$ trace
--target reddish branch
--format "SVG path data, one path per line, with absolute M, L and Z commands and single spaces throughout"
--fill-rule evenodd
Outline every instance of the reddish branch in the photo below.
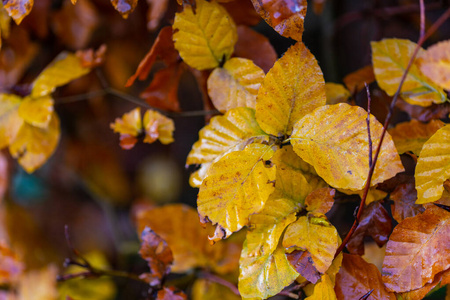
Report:
M 397 100 L 400 94 L 401 89 L 403 85 L 407 75 L 416 57 L 418 52 L 426 39 L 430 37 L 450 16 L 450 7 L 428 30 L 425 35 L 421 36 L 414 51 L 402 76 L 397 90 L 393 98 L 384 124 L 383 130 L 380 137 L 380 141 L 376 150 L 372 165 L 370 167 L 367 180 L 355 220 L 350 230 L 337 250 L 335 254 L 335 257 L 341 252 L 349 240 L 359 224 L 359 221 L 362 215 L 364 204 L 366 200 L 370 186 L 371 181 L 375 168 L 376 164 L 387 129 L 392 117 L 393 111 Z

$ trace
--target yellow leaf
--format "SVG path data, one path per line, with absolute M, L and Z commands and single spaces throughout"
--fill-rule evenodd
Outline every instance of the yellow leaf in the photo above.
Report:
M 237 33 L 236 26 L 224 7 L 219 4 L 214 0 L 209 2 L 205 0 L 197 0 L 195 14 L 191 6 L 185 5 L 183 11 L 176 14 L 173 26 L 174 31 L 173 38 L 176 47 L 181 57 L 188 65 L 199 70 L 211 69 L 219 66 L 223 59 L 228 60 L 233 52 L 235 43 L 237 42 Z
M 66 84 L 73 80 L 78 78 L 88 73 L 91 69 L 82 67 L 81 61 L 74 53 L 62 52 L 54 59 L 52 63 L 47 66 L 40 74 L 33 83 L 31 95 L 32 98 L 36 98 L 48 95 L 54 91 L 58 87 Z
M 416 44 L 408 40 L 396 39 L 385 39 L 379 42 L 371 42 L 372 52 L 372 59 L 375 76 L 379 86 L 389 95 L 393 96 L 397 90 L 402 76 L 414 51 Z M 434 103 L 443 103 L 446 99 L 446 95 L 443 90 L 421 73 L 415 62 L 410 69 L 402 87 L 400 95 L 405 101 L 411 104 L 423 106 L 428 106 Z M 418 56 L 421 56 L 424 50 L 420 48 Z
M 244 245 L 239 263 L 241 271 L 239 277 L 239 283 L 238 285 L 239 291 L 243 299 L 253 298 L 260 299 L 265 299 L 277 294 L 285 287 L 292 283 L 299 275 L 287 260 L 284 248 L 283 248 L 280 243 L 273 253 L 260 256 L 252 256 L 248 254 L 247 241 Z
M 53 106 L 54 102 L 51 96 L 44 96 L 37 98 L 33 98 L 29 96 L 25 97 L 21 103 L 18 111 L 20 116 L 23 120 L 31 125 L 45 129 L 48 125 L 50 121 L 54 110 Z
M 9 147 L 10 152 L 13 157 L 18 159 L 18 161 L 23 168 L 29 173 L 40 167 L 51 155 L 54 151 L 59 141 L 60 133 L 59 119 L 55 112 L 53 113 L 48 128 L 44 129 L 24 123 L 17 134 L 16 138 L 12 142 Z
M 110 128 L 115 132 L 120 134 L 120 146 L 124 149 L 129 149 L 133 148 L 137 141 L 137 137 L 141 132 L 143 128 L 141 117 L 141 112 L 139 107 L 129 112 L 124 114 L 121 118 L 116 118 L 115 122 L 110 124 Z
M 436 201 L 440 199 L 444 190 L 443 183 L 450 178 L 450 157 L 449 153 L 450 143 L 450 123 L 436 131 L 436 133 L 426 142 L 424 144 L 417 163 L 415 171 L 415 179 L 417 194 L 417 199 L 416 204 L 422 204 Z
M 392 138 L 394 142 L 399 154 L 402 154 L 406 152 L 410 151 L 416 155 L 419 156 L 424 143 L 439 129 L 446 124 L 439 120 L 431 120 L 428 124 L 424 124 L 414 119 L 408 122 L 401 123 L 390 129 L 388 131 Z
M 31 11 L 34 4 L 34 0 L 4 0 L 3 3 L 4 9 L 8 12 L 9 16 L 13 18 L 17 25 L 19 25 L 25 16 L 27 16 Z
M 450 90 L 450 40 L 446 40 L 438 43 L 430 47 L 422 54 L 418 60 L 420 70 L 433 82 L 446 90 Z
M 294 124 L 304 116 L 326 103 L 325 86 L 322 73 L 315 58 L 302 42 L 297 42 L 294 46 L 290 47 L 283 57 L 276 62 L 271 70 L 268 72 L 258 93 L 256 107 L 256 119 L 263 130 L 268 133 L 278 137 L 291 134 Z
M 248 142 L 247 140 L 252 137 L 267 136 L 261 129 L 255 119 L 255 112 L 253 109 L 241 107 L 228 111 L 225 115 L 213 117 L 208 125 L 199 131 L 199 140 L 193 146 L 187 158 L 187 165 L 196 164 L 200 164 L 213 161 L 219 156 L 234 150 L 242 150 Z
M 346 102 L 351 95 L 351 93 L 341 84 L 340 84 L 328 82 L 326 84 L 325 82 L 326 100 L 326 104 L 335 104 L 343 102 Z
M 270 146 L 261 144 L 251 144 L 242 151 L 238 151 L 232 152 L 223 157 L 218 161 L 212 164 L 208 171 L 207 175 L 200 188 L 197 201 L 199 215 L 202 220 L 210 220 L 214 225 L 217 224 L 216 234 L 211 238 L 213 241 L 228 237 L 231 233 L 239 230 L 248 223 L 250 215 L 260 212 L 263 208 L 269 196 L 274 191 L 275 170 L 275 166 L 266 166 L 265 161 L 271 158 L 274 152 Z
M 212 163 L 213 162 L 209 162 L 207 163 L 203 163 L 200 168 L 191 174 L 189 179 L 189 183 L 192 187 L 199 188 L 200 188 L 201 185 L 204 179 L 206 178 L 207 172 Z
M 212 72 L 207 81 L 208 93 L 215 107 L 221 112 L 225 112 L 233 108 L 245 106 L 246 107 L 255 108 L 257 94 L 265 75 L 264 71 L 256 65 L 251 60 L 242 58 L 232 58 L 226 62 L 222 68 L 217 68 Z
M 230 300 L 240 300 L 241 298 L 232 292 L 229 288 L 217 283 L 210 281 L 206 279 L 198 278 L 194 283 L 192 287 L 192 300 L 209 300 L 213 299 Z
M 298 220 L 287 227 L 282 243 L 284 248 L 289 252 L 297 250 L 308 251 L 311 255 L 315 268 L 322 274 L 326 272 L 333 262 L 334 255 L 339 245 L 340 239 L 335 227 L 328 221 L 325 215 L 308 213 L 308 216 L 301 216 Z
M 21 127 L 23 123 L 23 119 L 19 115 L 18 110 L 21 102 L 21 98 L 15 95 L 11 94 L 0 94 L 0 148 L 3 148 L 9 145 L 15 138 Z
M 175 129 L 174 123 L 172 119 L 168 118 L 156 111 L 152 110 L 147 110 L 145 114 L 144 113 L 143 125 L 145 129 L 145 134 L 144 143 L 152 143 L 158 139 L 162 144 L 169 144 L 174 141 L 173 136 L 173 132 Z
M 295 152 L 303 159 L 314 166 L 317 173 L 330 185 L 337 188 L 356 190 L 361 190 L 365 185 L 369 168 L 369 151 L 367 127 L 366 122 L 367 114 L 362 108 L 342 103 L 335 105 L 328 105 L 317 109 L 312 113 L 306 116 L 295 125 L 291 140 Z M 372 186 L 388 179 L 403 171 L 403 167 L 391 137 L 386 134 L 371 183 Z M 382 131 L 382 125 L 371 115 L 370 126 L 374 153 Z
M 325 274 L 321 277 L 321 281 L 317 283 L 314 287 L 314 291 L 312 295 L 304 299 L 307 300 L 333 300 L 337 299 L 336 294 L 334 290 L 334 283 L 327 274 Z

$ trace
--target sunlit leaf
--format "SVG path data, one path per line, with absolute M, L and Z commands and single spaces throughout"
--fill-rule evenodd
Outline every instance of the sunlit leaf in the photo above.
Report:
M 335 189 L 325 188 L 321 188 L 315 190 L 306 197 L 305 202 L 308 211 L 313 213 L 326 214 L 330 210 L 334 203 Z
M 266 132 L 273 135 L 278 136 L 290 135 L 292 131 L 294 124 L 304 116 L 312 111 L 316 108 L 324 105 L 326 101 L 325 86 L 322 73 L 315 58 L 302 42 L 298 42 L 292 47 L 276 62 L 272 69 L 268 72 L 258 93 L 256 108 L 256 118 L 262 129 Z
M 383 246 L 387 241 L 392 229 L 391 217 L 383 206 L 378 202 L 374 202 L 364 208 L 364 209 L 358 225 L 350 240 L 346 246 L 350 253 L 354 254 L 363 255 L 364 253 L 364 241 L 365 237 L 369 236 L 376 242 L 379 247 Z
M 198 196 L 197 202 L 199 215 L 202 220 L 206 221 L 208 220 L 217 225 L 216 234 L 210 239 L 215 240 L 228 237 L 231 233 L 239 230 L 244 226 L 248 224 L 250 215 L 260 212 L 263 208 L 269 196 L 274 191 L 275 170 L 275 166 L 266 166 L 265 161 L 270 159 L 273 155 L 274 151 L 270 146 L 261 144 L 251 144 L 242 151 L 238 151 L 232 152 L 223 157 L 218 161 L 212 164 L 205 179 L 202 183 Z
M 416 44 L 408 40 L 396 39 L 385 39 L 379 42 L 371 42 L 372 50 L 372 60 L 376 79 L 378 84 L 388 95 L 393 96 L 397 90 L 402 76 L 414 51 Z M 435 84 L 422 74 L 417 65 L 413 64 L 410 69 L 402 87 L 400 95 L 407 103 L 423 106 L 428 106 L 434 103 L 441 103 L 445 101 L 446 96 L 442 89 Z M 419 52 L 419 57 L 424 50 L 421 49 Z
M 445 300 L 448 300 L 448 284 L 450 284 L 450 269 L 446 269 L 448 270 L 438 273 L 435 277 L 434 280 L 430 283 L 425 284 L 422 288 L 417 289 L 407 292 L 398 294 L 402 297 L 402 300 L 420 300 L 424 298 L 428 293 L 429 292 L 436 287 L 442 287 L 447 284 L 447 296 Z
M 367 127 L 366 122 L 367 114 L 362 108 L 342 103 L 341 104 L 324 106 L 309 114 L 296 123 L 291 139 L 295 152 L 303 159 L 314 166 L 317 173 L 330 185 L 337 188 L 356 190 L 361 190 L 365 185 L 369 168 L 369 149 Z M 400 159 L 391 137 L 386 134 L 371 183 L 372 186 L 392 177 L 403 169 Z M 378 145 L 383 126 L 371 115 L 370 122 L 370 127 L 373 145 Z
M 2 241 L 0 241 L 0 285 L 11 284 L 17 283 L 20 277 L 23 272 L 25 267 L 23 263 L 19 258 L 16 253 L 15 253 Z
M 450 178 L 450 156 L 448 150 L 450 146 L 450 125 L 446 125 L 437 131 L 423 146 L 415 171 L 415 176 L 417 195 L 418 198 L 416 202 L 418 204 L 422 204 L 438 200 L 442 195 L 444 189 L 443 182 Z
M 18 110 L 19 116 L 25 121 L 31 125 L 45 129 L 48 125 L 51 119 L 54 109 L 53 107 L 54 101 L 50 96 L 45 96 L 37 98 L 33 98 L 28 96 L 23 99 Z
M 438 43 L 430 47 L 422 54 L 418 60 L 420 70 L 433 82 L 446 90 L 450 90 L 450 40 L 446 40 Z
M 181 57 L 188 65 L 199 70 L 210 69 L 217 67 L 224 59 L 226 60 L 232 55 L 237 38 L 236 26 L 231 18 L 223 7 L 214 0 L 210 2 L 203 0 L 197 0 L 196 3 L 195 15 L 191 6 L 185 6 L 183 11 L 176 14 L 173 26 L 174 30 L 173 39 L 175 43 L 175 48 L 178 50 Z
M 229 288 L 217 283 L 210 281 L 206 279 L 198 278 L 194 283 L 192 287 L 192 300 L 208 300 L 213 299 L 234 300 L 238 300 L 242 298 L 235 294 L 229 289 Z
M 214 105 L 219 111 L 224 112 L 237 107 L 246 107 L 255 108 L 257 94 L 265 75 L 263 70 L 258 67 L 250 60 L 242 58 L 232 58 L 225 63 L 222 68 L 217 68 L 212 72 L 207 81 L 208 93 Z
M 48 128 L 44 129 L 32 126 L 26 123 L 23 124 L 13 142 L 10 144 L 9 149 L 12 156 L 17 159 L 21 166 L 29 173 L 34 171 L 47 161 L 56 148 L 60 137 L 60 124 L 58 116 L 54 112 L 48 125 Z
M 333 300 L 337 299 L 336 296 L 334 289 L 334 284 L 330 278 L 327 274 L 325 274 L 321 277 L 321 281 L 317 283 L 314 287 L 314 291 L 312 295 L 304 299 L 307 300 L 317 300 L 321 299 L 326 300 Z
M 137 5 L 138 0 L 111 0 L 111 2 L 114 8 L 121 14 L 124 19 L 127 19 L 129 15 L 129 14 L 133 12 Z
M 405 218 L 413 217 L 421 213 L 425 210 L 423 206 L 419 204 L 415 204 L 417 197 L 417 192 L 414 183 L 399 184 L 396 189 L 390 194 L 390 198 L 393 200 L 393 204 L 391 204 L 391 209 L 393 218 L 398 222 L 402 222 Z
M 56 57 L 51 64 L 48 65 L 40 74 L 33 83 L 31 97 L 36 98 L 48 95 L 54 91 L 58 87 L 66 84 L 75 79 L 87 74 L 90 70 L 89 68 L 83 68 L 81 61 L 75 54 L 64 52 Z
M 326 98 L 326 104 L 335 104 L 343 102 L 346 102 L 351 95 L 349 91 L 341 84 L 340 84 L 328 82 L 325 84 Z
M 121 118 L 116 118 L 115 122 L 110 124 L 111 129 L 113 129 L 115 133 L 120 133 L 120 146 L 124 149 L 129 149 L 133 148 L 137 141 L 137 137 L 140 133 L 142 129 L 142 125 L 141 114 L 140 108 L 138 107 L 129 112 L 124 114 Z
M 344 253 L 342 265 L 336 277 L 335 291 L 338 299 L 349 300 L 358 299 L 366 294 L 373 289 L 373 291 L 369 298 L 375 300 L 395 300 L 397 299 L 395 295 L 387 290 L 384 285 L 379 271 L 376 266 L 365 261 L 360 256 L 347 254 Z
M 13 18 L 17 25 L 19 25 L 25 16 L 27 16 L 31 11 L 34 4 L 34 0 L 4 0 L 3 5 L 4 9 L 8 12 L 9 16 Z
M 21 98 L 12 94 L 0 94 L 0 148 L 3 148 L 9 145 L 16 137 L 23 123 L 23 119 L 19 115 L 18 110 L 21 103 Z
M 175 130 L 175 126 L 173 120 L 163 115 L 156 111 L 152 110 L 147 110 L 144 116 L 143 121 L 143 125 L 145 130 L 145 134 L 144 143 L 152 143 L 158 139 L 162 144 L 169 144 L 174 141 L 173 136 L 173 131 Z
M 388 131 L 392 138 L 399 153 L 400 154 L 410 151 L 419 156 L 424 143 L 439 129 L 446 124 L 439 120 L 431 120 L 428 124 L 424 124 L 414 119 L 408 122 L 401 123 L 390 129 Z
M 304 28 L 304 19 L 306 15 L 307 5 L 307 0 L 271 0 L 267 1 L 251 0 L 256 10 L 266 22 L 282 36 L 289 37 L 300 42 L 302 39 L 302 35 Z
M 395 227 L 387 244 L 386 253 L 382 272 L 384 281 L 388 289 L 397 292 L 405 292 L 422 287 L 428 282 L 432 281 L 437 273 L 441 272 L 447 269 L 450 264 L 450 257 L 448 254 L 450 247 L 450 239 L 447 238 L 450 234 L 450 212 L 436 206 L 432 206 L 419 215 L 404 220 Z
M 373 82 L 375 81 L 375 77 L 372 65 L 368 65 L 349 74 L 344 77 L 343 80 L 344 83 L 347 88 L 352 94 L 360 91 L 365 88 L 365 83 L 368 85 Z

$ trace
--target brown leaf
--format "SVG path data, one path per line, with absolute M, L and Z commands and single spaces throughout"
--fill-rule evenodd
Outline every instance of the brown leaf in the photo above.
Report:
M 382 281 L 380 272 L 375 265 L 365 262 L 359 255 L 344 254 L 342 265 L 336 277 L 336 281 L 335 290 L 337 298 L 344 300 L 346 299 L 351 300 L 357 299 L 365 294 L 370 290 L 374 289 L 373 293 L 371 294 L 370 299 L 375 300 L 395 300 L 397 297 L 386 289 Z
M 163 289 L 159 290 L 157 296 L 156 300 L 187 300 L 187 296 L 181 291 L 176 290 L 176 288 L 174 287 L 164 287 Z
M 382 271 L 384 281 L 388 289 L 397 292 L 405 292 L 420 288 L 433 280 L 436 274 L 447 269 L 450 264 L 450 239 L 448 238 L 450 234 L 450 212 L 435 206 L 432 206 L 423 213 L 414 217 L 406 219 L 396 226 L 387 245 L 385 258 Z
M 17 283 L 17 282 L 22 274 L 25 266 L 14 252 L 2 241 L 0 241 L 0 285 L 6 284 Z
M 121 14 L 124 19 L 127 19 L 129 15 L 136 7 L 138 0 L 110 0 L 114 8 Z
M 406 218 L 413 217 L 423 212 L 425 209 L 422 205 L 418 204 L 414 204 L 417 199 L 417 192 L 415 188 L 415 183 L 413 182 L 411 183 L 406 183 L 398 185 L 396 189 L 391 193 L 390 198 L 395 202 L 391 206 L 392 215 L 395 220 L 400 223 Z
M 261 20 L 260 16 L 255 10 L 250 0 L 240 0 L 238 1 L 230 1 L 222 4 L 228 12 L 232 17 L 237 25 L 243 24 L 241 25 L 253 26 L 257 25 Z
M 142 233 L 141 237 L 142 241 L 141 248 L 139 253 L 148 263 L 150 269 L 150 273 L 140 277 L 145 279 L 151 286 L 154 286 L 160 284 L 162 279 L 170 272 L 170 266 L 173 261 L 173 257 L 171 249 L 168 247 L 167 242 L 158 235 L 152 230 L 147 226 Z
M 87 68 L 92 68 L 97 67 L 103 64 L 105 57 L 105 55 L 107 48 L 106 44 L 102 44 L 95 52 L 92 48 L 85 50 L 80 50 L 76 52 L 76 56 L 81 60 L 82 67 Z
M 350 253 L 361 255 L 364 255 L 364 237 L 369 236 L 377 243 L 379 247 L 383 246 L 387 241 L 392 229 L 392 222 L 389 214 L 381 204 L 377 201 L 370 204 L 364 209 L 360 222 L 350 240 L 346 246 Z
M 149 31 L 153 31 L 157 29 L 160 23 L 160 22 L 167 10 L 169 1 L 167 0 L 147 0 L 147 1 L 149 8 L 147 12 L 147 28 Z
M 334 203 L 335 190 L 327 187 L 324 188 L 316 189 L 307 196 L 305 200 L 305 204 L 307 205 L 307 209 L 309 212 L 326 214 L 330 210 Z
M 416 119 L 422 122 L 428 122 L 433 119 L 441 119 L 446 118 L 450 111 L 450 107 L 447 103 L 441 104 L 433 104 L 427 107 L 424 107 L 410 104 L 405 101 L 399 98 L 396 103 L 396 107 L 403 111 L 408 113 L 412 119 Z
M 375 81 L 375 76 L 374 74 L 372 65 L 368 65 L 349 74 L 344 77 L 343 81 L 349 91 L 353 94 L 358 92 L 365 88 L 365 83 L 369 84 Z
M 154 63 L 158 57 L 166 63 L 166 65 L 170 65 L 176 62 L 179 58 L 178 52 L 175 50 L 174 45 L 172 38 L 172 29 L 171 25 L 166 27 L 162 28 L 154 42 L 152 47 L 144 58 L 139 65 L 134 75 L 129 78 L 125 86 L 128 87 L 132 85 L 137 77 L 140 80 L 145 80 L 147 77 Z
M 239 57 L 250 59 L 267 73 L 274 64 L 277 58 L 277 55 L 273 47 L 270 43 L 267 37 L 261 34 L 246 26 L 241 25 L 237 27 L 238 40 L 235 46 L 234 56 Z
M 30 13 L 34 3 L 34 0 L 3 0 L 3 6 L 4 8 L 12 18 L 13 18 L 17 25 L 19 25 L 25 16 L 26 16 Z
M 315 267 L 312 258 L 311 254 L 307 251 L 296 250 L 290 253 L 286 253 L 287 258 L 290 263 L 300 275 L 301 275 L 310 282 L 315 284 L 321 278 L 321 274 Z
M 261 17 L 282 36 L 289 37 L 300 42 L 302 39 L 302 35 L 304 28 L 304 20 L 307 8 L 307 0 L 268 0 L 264 1 L 258 0 L 252 0 L 254 7 Z
M 173 64 L 168 67 L 160 70 L 156 72 L 151 83 L 140 95 L 141 98 L 145 99 L 147 103 L 153 107 L 159 108 L 164 110 L 175 111 L 180 111 L 180 108 L 178 100 L 178 87 L 181 76 L 183 72 L 183 65 Z
M 447 270 L 437 274 L 432 282 L 427 284 L 421 288 L 404 293 L 400 294 L 403 300 L 420 300 L 424 298 L 427 294 L 439 284 L 441 287 L 447 284 L 450 284 L 450 269 Z M 447 292 L 449 288 L 447 285 Z

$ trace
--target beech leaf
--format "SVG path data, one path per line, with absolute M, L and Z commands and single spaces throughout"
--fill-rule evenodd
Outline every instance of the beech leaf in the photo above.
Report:
M 351 73 L 347 75 L 343 78 L 343 81 L 348 90 L 353 94 L 354 94 L 360 91 L 365 88 L 365 84 L 369 85 L 371 83 L 375 81 L 375 77 L 372 65 L 368 65 Z
M 208 93 L 214 105 L 219 111 L 224 112 L 237 107 L 246 107 L 255 108 L 257 94 L 265 75 L 263 70 L 258 67 L 250 60 L 242 58 L 232 58 L 224 64 L 222 68 L 217 68 L 212 72 L 207 81 Z
M 140 133 L 142 129 L 142 125 L 141 114 L 140 108 L 138 107 L 129 112 L 124 114 L 121 118 L 116 118 L 115 122 L 110 124 L 111 129 L 115 132 L 120 134 L 120 146 L 124 149 L 129 149 L 133 148 L 137 141 L 137 137 Z
M 19 115 L 18 110 L 21 103 L 21 98 L 15 95 L 11 94 L 0 94 L 0 148 L 3 148 L 9 145 L 16 137 L 23 123 L 23 119 Z
M 212 164 L 208 171 L 207 176 L 201 185 L 197 200 L 198 210 L 201 220 L 207 221 L 211 221 L 213 225 L 218 224 L 214 237 L 209 238 L 214 241 L 228 237 L 231 233 L 239 230 L 244 226 L 248 224 L 250 215 L 260 212 L 263 208 L 269 196 L 274 191 L 275 170 L 275 166 L 269 167 L 265 166 L 265 161 L 269 160 L 273 155 L 274 151 L 270 146 L 261 144 L 251 144 L 242 151 L 238 151 L 232 152 L 223 157 L 218 161 Z
M 430 283 L 425 284 L 422 288 L 417 289 L 407 292 L 398 294 L 402 297 L 403 300 L 420 300 L 424 298 L 431 290 L 438 286 L 442 287 L 447 284 L 447 290 L 448 288 L 448 284 L 450 284 L 450 269 L 446 269 L 448 270 L 439 273 L 435 276 L 434 280 Z M 445 300 L 448 300 L 448 295 L 449 295 L 448 291 L 446 295 L 447 295 Z
M 387 244 L 385 257 L 382 272 L 384 281 L 388 289 L 397 292 L 406 292 L 423 287 L 425 284 L 432 281 L 437 273 L 447 270 L 450 265 L 450 257 L 449 253 L 450 245 L 450 239 L 447 238 L 450 234 L 450 212 L 435 206 L 431 206 L 421 214 L 404 220 L 395 227 Z
M 316 284 L 315 285 L 313 294 L 305 299 L 306 300 L 317 300 L 321 299 L 326 300 L 335 300 L 337 299 L 336 294 L 334 290 L 334 283 L 327 274 L 325 274 L 321 277 L 321 281 Z
M 282 58 L 275 63 L 272 69 L 268 72 L 258 93 L 256 107 L 256 118 L 262 129 L 268 133 L 278 137 L 291 134 L 294 124 L 304 116 L 312 111 L 316 108 L 324 105 L 326 101 L 325 86 L 322 73 L 315 58 L 302 42 L 298 42 L 289 48 Z
M 219 66 L 223 59 L 228 60 L 233 52 L 237 37 L 236 26 L 224 7 L 219 4 L 214 0 L 210 2 L 203 0 L 196 0 L 195 14 L 191 6 L 185 5 L 183 11 L 176 14 L 173 26 L 174 30 L 173 38 L 175 46 L 184 62 L 190 66 L 199 70 L 211 69 Z
M 450 157 L 448 151 L 450 143 L 450 125 L 448 124 L 435 132 L 428 141 L 424 144 L 415 169 L 415 178 L 417 194 L 417 204 L 422 204 L 436 201 L 440 199 L 444 190 L 443 183 L 450 178 Z
M 143 125 L 145 130 L 145 134 L 144 143 L 152 143 L 158 140 L 163 144 L 169 144 L 174 141 L 173 136 L 173 132 L 175 128 L 173 120 L 163 115 L 156 111 L 152 110 L 147 110 L 144 116 L 143 121 Z
M 114 8 L 121 14 L 124 19 L 127 19 L 130 13 L 133 12 L 137 5 L 138 0 L 111 0 L 111 2 Z
M 423 74 L 424 74 L 433 82 L 446 90 L 450 90 L 450 40 L 446 40 L 438 43 L 430 47 L 422 54 L 418 60 L 419 67 Z
M 393 204 L 391 206 L 392 216 L 398 223 L 402 222 L 405 218 L 413 217 L 423 212 L 425 209 L 421 204 L 415 204 L 417 197 L 417 192 L 415 188 L 414 182 L 398 185 L 394 191 L 390 194 L 390 198 L 393 200 Z
M 3 6 L 4 8 L 8 13 L 11 18 L 13 18 L 17 25 L 19 25 L 25 16 L 27 16 L 31 11 L 34 4 L 34 0 L 4 0 L 3 2 Z
M 18 112 L 20 117 L 25 121 L 31 125 L 45 129 L 48 125 L 52 116 L 54 110 L 53 106 L 54 102 L 51 96 L 45 96 L 37 98 L 33 98 L 28 96 L 24 98 L 20 105 Z
M 290 140 L 296 153 L 307 162 L 313 165 L 317 173 L 330 185 L 337 188 L 356 190 L 361 190 L 365 185 L 369 168 L 369 148 L 366 120 L 367 114 L 362 108 L 342 103 L 335 105 L 328 105 L 321 107 L 304 117 L 296 123 Z M 371 183 L 372 186 L 394 176 L 403 169 L 400 159 L 391 137 L 386 134 Z M 382 130 L 382 125 L 371 115 L 370 125 L 372 140 L 372 145 L 378 145 Z
M 326 100 L 326 104 L 335 104 L 343 102 L 346 102 L 351 95 L 349 91 L 341 84 L 340 84 L 328 82 L 326 84 L 325 82 Z
M 312 192 L 306 197 L 305 202 L 308 211 L 313 213 L 326 214 L 330 210 L 334 203 L 335 190 L 327 187 L 317 189 Z
M 416 44 L 408 40 L 396 39 L 385 39 L 378 42 L 371 42 L 372 52 L 372 59 L 375 76 L 378 84 L 388 95 L 393 96 L 397 90 L 402 76 L 414 51 Z M 413 64 L 409 70 L 401 90 L 400 96 L 407 102 L 411 104 L 423 106 L 428 106 L 434 103 L 443 103 L 446 99 L 446 95 L 440 87 L 423 75 L 416 64 Z M 420 49 L 418 56 L 421 56 L 424 50 Z
M 267 1 L 251 0 L 256 10 L 264 20 L 282 36 L 289 37 L 300 42 L 302 39 L 302 35 L 304 28 L 304 19 L 306 15 L 307 7 L 307 0 L 271 0 Z

